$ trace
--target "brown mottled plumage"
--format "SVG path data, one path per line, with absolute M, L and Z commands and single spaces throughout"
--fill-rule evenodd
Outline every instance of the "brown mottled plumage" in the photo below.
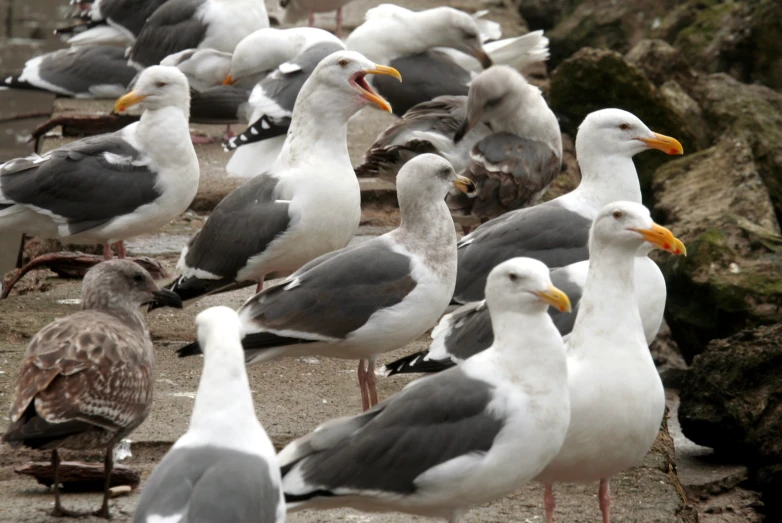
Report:
M 164 302 L 181 308 L 181 301 L 170 291 L 160 291 L 147 271 L 131 261 L 113 260 L 96 265 L 85 276 L 82 289 L 82 310 L 53 322 L 37 333 L 28 347 L 17 380 L 15 398 L 11 406 L 9 427 L 2 439 L 14 447 L 25 446 L 36 449 L 51 450 L 56 484 L 59 459 L 57 448 L 66 448 L 78 450 L 106 447 L 106 487 L 112 464 L 111 460 L 114 445 L 140 425 L 148 415 L 152 401 L 154 356 L 149 333 L 139 310 L 140 305 L 154 301 Z M 56 500 L 54 515 L 74 515 L 60 507 L 59 492 L 55 487 Z M 106 488 L 103 505 L 97 514 L 108 518 L 108 492 Z

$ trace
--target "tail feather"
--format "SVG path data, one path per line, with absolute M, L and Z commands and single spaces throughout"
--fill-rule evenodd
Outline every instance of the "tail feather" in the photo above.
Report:
M 533 63 L 545 61 L 549 58 L 549 48 L 548 50 L 549 39 L 543 35 L 543 30 L 529 33 L 518 37 L 505 39 L 492 42 L 486 44 L 485 49 L 492 59 L 497 64 L 502 64 L 511 66 L 517 69 L 522 69 L 528 65 Z
M 181 276 L 163 288 L 165 288 L 177 294 L 186 306 L 197 300 L 212 294 L 218 294 L 240 289 L 250 286 L 257 285 L 257 283 L 250 280 L 238 282 L 231 279 L 212 280 Z M 154 302 L 149 305 L 148 312 L 165 306 Z
M 242 341 L 243 348 L 246 352 L 255 353 L 265 350 L 291 345 L 305 343 L 311 343 L 317 340 L 308 340 L 281 336 L 267 332 L 247 334 Z M 202 354 L 202 351 L 198 340 L 177 350 L 178 357 L 182 358 Z
M 290 125 L 291 118 L 273 119 L 266 115 L 262 115 L 259 119 L 249 125 L 245 131 L 230 139 L 223 143 L 223 148 L 227 153 L 241 146 L 280 136 L 286 134 Z
M 423 140 L 410 140 L 404 144 L 372 149 L 367 153 L 364 163 L 355 169 L 357 177 L 380 177 L 391 181 L 395 181 L 399 170 L 406 162 L 419 155 L 427 153 L 439 154 L 439 151 L 429 141 Z
M 456 365 L 452 360 L 439 360 L 425 359 L 428 353 L 427 351 L 420 351 L 404 357 L 385 365 L 381 370 L 385 376 L 393 376 L 398 374 L 421 373 L 435 373 L 447 369 Z

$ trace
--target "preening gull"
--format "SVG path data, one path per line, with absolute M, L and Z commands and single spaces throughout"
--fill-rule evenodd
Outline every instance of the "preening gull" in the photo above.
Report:
M 185 76 L 174 67 L 154 66 L 139 74 L 133 90 L 116 101 L 115 109 L 120 111 L 137 103 L 144 111 L 140 120 L 114 133 L 84 138 L 44 154 L 11 160 L 0 166 L 0 236 L 10 235 L 19 238 L 22 234 L 53 238 L 66 238 L 69 243 L 99 243 L 104 245 L 104 257 L 112 258 L 111 244 L 119 241 L 118 254 L 121 259 L 126 254 L 122 240 L 158 229 L 185 211 L 196 195 L 199 179 L 198 160 L 189 137 L 188 118 L 190 97 Z
M 225 151 L 235 150 L 226 167 L 227 172 L 233 176 L 250 177 L 257 175 L 260 167 L 271 165 L 281 153 L 291 121 L 296 100 L 304 84 L 321 61 L 332 53 L 342 50 L 344 46 L 340 43 L 323 42 L 309 48 L 296 58 L 283 64 L 254 88 L 250 96 L 248 112 L 250 112 L 248 129 L 223 143 Z
M 432 343 L 427 351 L 422 351 L 406 356 L 384 366 L 383 371 L 388 376 L 402 373 L 437 372 L 451 367 L 488 348 L 494 341 L 489 312 L 485 300 L 465 304 L 442 318 L 432 332 Z M 662 323 L 667 293 L 665 280 L 657 264 L 646 256 L 655 248 L 652 244 L 644 243 L 637 253 L 634 267 L 635 299 L 642 322 L 647 344 L 651 344 L 656 337 Z M 567 340 L 575 322 L 588 273 L 589 261 L 585 260 L 566 266 L 551 270 L 551 278 L 554 285 L 566 292 L 573 306 L 573 314 L 564 314 L 554 309 L 548 310 L 563 339 Z M 678 242 L 674 249 L 674 254 L 685 251 L 685 247 Z
M 168 287 L 188 302 L 207 295 L 257 283 L 260 288 L 266 275 L 293 272 L 316 257 L 343 247 L 352 239 L 360 220 L 360 189 L 347 152 L 347 123 L 349 118 L 370 102 L 390 111 L 388 104 L 369 87 L 364 78 L 369 74 L 399 75 L 394 69 L 376 65 L 357 53 L 343 51 L 331 55 L 319 65 L 302 89 L 294 109 L 291 125 L 282 153 L 273 165 L 235 190 L 218 204 L 200 232 L 195 235 L 183 250 L 177 267 L 182 275 Z
M 140 68 L 158 64 L 167 56 L 188 49 L 210 48 L 219 51 L 232 52 L 239 42 L 254 31 L 269 26 L 269 21 L 263 0 L 168 0 L 149 17 L 131 48 L 129 55 L 130 64 Z
M 401 71 L 405 80 L 403 85 L 398 86 L 376 79 L 373 84 L 379 92 L 391 102 L 397 115 L 401 116 L 415 105 L 446 95 L 467 95 L 469 83 L 481 68 L 487 68 L 494 63 L 507 64 L 519 69 L 532 62 L 547 58 L 547 40 L 539 32 L 496 42 L 489 54 L 484 26 L 495 23 L 480 19 L 484 12 L 472 17 L 464 12 L 448 7 L 439 7 L 417 12 L 389 4 L 383 4 L 368 11 L 365 22 L 350 34 L 346 41 L 347 48 L 360 52 L 376 62 L 393 66 Z M 474 62 L 478 69 L 471 69 L 469 61 Z M 492 31 L 492 38 L 499 32 Z
M 552 483 L 600 481 L 599 500 L 604 523 L 609 523 L 609 480 L 615 474 L 640 463 L 656 438 L 665 409 L 665 396 L 662 383 L 646 343 L 642 322 L 634 298 L 634 264 L 638 249 L 644 241 L 666 251 L 682 254 L 681 244 L 669 230 L 653 223 L 645 206 L 630 202 L 612 202 L 600 211 L 590 232 L 590 265 L 580 311 L 566 345 L 568 360 L 568 380 L 571 402 L 571 420 L 564 443 L 559 453 L 536 479 L 546 484 L 545 497 L 547 521 L 553 521 L 554 501 Z
M 204 351 L 204 365 L 189 427 L 162 459 L 145 484 L 133 518 L 133 523 L 160 523 L 164 521 L 181 521 L 249 523 L 282 523 L 285 519 L 285 506 L 275 449 L 256 416 L 243 357 L 239 319 L 236 312 L 226 307 L 212 307 L 197 315 L 198 336 Z
M 78 33 L 67 40 L 70 45 L 88 46 L 95 45 L 106 45 L 123 46 L 132 44 L 146 21 L 166 0 L 96 0 L 92 2 L 71 2 L 86 7 L 77 14 L 83 21 L 73 26 L 54 30 L 58 34 L 65 34 Z
M 478 189 L 476 198 L 455 197 L 448 200 L 450 209 L 472 214 L 484 220 L 524 205 L 541 193 L 560 171 L 562 152 L 561 136 L 557 120 L 538 88 L 529 84 L 520 73 L 508 66 L 494 66 L 480 73 L 473 81 L 467 97 L 440 97 L 415 107 L 383 133 L 366 154 L 365 164 L 357 169 L 359 175 L 373 175 L 392 180 L 400 166 L 410 158 L 424 151 L 434 152 L 448 159 L 457 171 L 475 182 Z
M 124 94 L 138 71 L 128 65 L 122 48 L 108 45 L 97 45 L 88 47 L 74 47 L 51 52 L 28 60 L 20 74 L 7 76 L 3 81 L 4 85 L 11 88 L 22 88 L 48 91 L 59 95 L 80 98 L 117 98 Z
M 661 150 L 667 154 L 683 154 L 682 145 L 675 139 L 653 132 L 634 115 L 620 109 L 605 109 L 589 114 L 581 125 L 576 137 L 576 151 L 582 179 L 578 187 L 570 193 L 542 204 L 509 212 L 482 225 L 459 241 L 459 262 L 454 300 L 460 304 L 483 299 L 484 280 L 491 269 L 504 260 L 519 256 L 526 256 L 541 260 L 552 269 L 588 259 L 588 232 L 593 219 L 604 205 L 617 200 L 641 202 L 640 186 L 632 158 L 636 154 L 651 148 Z
M 401 216 L 401 226 L 389 233 L 317 258 L 276 286 L 266 290 L 249 299 L 239 312 L 246 335 L 242 341 L 249 364 L 281 356 L 318 355 L 359 360 L 358 375 L 364 410 L 377 403 L 374 364 L 377 355 L 403 346 L 430 329 L 448 306 L 455 279 L 456 253 L 456 236 L 453 223 L 444 200 L 449 190 L 471 191 L 475 188 L 468 179 L 458 177 L 446 160 L 434 155 L 423 155 L 408 163 L 399 174 L 397 187 Z M 180 356 L 198 354 L 199 348 L 197 343 L 179 349 Z
M 105 480 L 103 504 L 96 514 L 108 518 L 109 483 L 114 445 L 133 431 L 146 419 L 152 405 L 154 356 L 152 343 L 139 307 L 154 300 L 181 309 L 182 303 L 171 291 L 159 290 L 149 274 L 140 266 L 128 260 L 113 260 L 98 264 L 89 270 L 84 278 L 81 297 L 82 310 L 52 322 L 34 336 L 23 358 L 15 387 L 15 396 L 10 409 L 10 425 L 1 439 L 15 447 L 23 446 L 41 450 L 51 450 L 55 493 L 54 516 L 77 515 L 63 508 L 60 503 L 58 474 L 59 448 L 78 450 L 105 448 Z
M 280 0 L 279 4 L 284 14 L 282 22 L 286 24 L 294 24 L 306 17 L 310 26 L 314 26 L 314 13 L 323 13 L 332 11 L 336 11 L 336 28 L 335 32 L 338 37 L 341 36 L 342 22 L 342 7 L 352 0 Z
M 551 285 L 546 266 L 536 260 L 520 258 L 504 262 L 493 270 L 488 280 L 486 292 L 498 338 L 492 348 L 448 371 L 416 381 L 366 413 L 327 422 L 308 435 L 291 443 L 277 456 L 283 472 L 283 486 L 289 510 L 346 506 L 368 511 L 396 511 L 457 521 L 471 508 L 509 494 L 535 477 L 558 452 L 569 422 L 569 404 L 564 343 L 545 311 L 549 304 L 565 309 L 569 307 L 567 296 Z

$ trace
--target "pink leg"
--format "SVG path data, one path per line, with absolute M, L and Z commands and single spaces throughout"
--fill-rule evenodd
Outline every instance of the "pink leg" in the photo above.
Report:
M 611 501 L 610 496 L 610 490 L 609 483 L 610 479 L 605 479 L 600 481 L 599 490 L 599 502 L 602 515 L 602 519 L 603 523 L 610 523 L 610 517 L 609 513 Z
M 546 523 L 553 523 L 554 512 L 556 505 L 555 497 L 553 491 L 553 484 L 546 484 L 544 494 L 544 502 L 546 513 Z
M 195 134 L 190 134 L 191 141 L 194 145 L 211 144 L 216 140 L 212 137 Z
M 235 133 L 233 132 L 231 124 L 227 124 L 224 139 L 226 141 L 234 137 L 235 137 Z
M 370 406 L 375 406 L 378 402 L 378 397 L 376 389 L 375 361 L 374 356 L 368 360 L 368 363 L 366 381 L 370 399 Z
M 366 380 L 367 376 L 366 371 L 364 365 L 364 360 L 359 360 L 358 371 L 358 377 L 362 398 L 362 410 L 366 411 L 370 408 L 369 397 L 366 386 Z
M 109 260 L 113 259 L 114 254 L 110 245 L 108 242 L 104 242 L 103 246 L 103 250 L 104 260 Z
M 114 244 L 114 245 L 116 249 L 117 255 L 119 259 L 123 259 L 127 256 L 127 251 L 124 244 L 124 241 L 120 241 Z
M 467 225 L 463 225 L 462 228 L 463 233 L 465 236 L 469 234 L 470 234 L 472 227 L 473 226 Z
M 336 36 L 341 39 L 342 19 L 342 9 L 341 7 L 337 9 L 336 14 Z
M 308 14 L 308 25 L 311 27 L 315 26 L 314 25 L 314 12 L 310 11 Z
M 256 290 L 256 294 L 260 293 L 263 289 L 264 285 L 264 280 L 265 279 L 261 278 L 257 285 Z

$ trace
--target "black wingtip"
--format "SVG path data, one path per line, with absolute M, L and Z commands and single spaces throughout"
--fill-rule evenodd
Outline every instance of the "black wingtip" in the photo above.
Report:
M 183 358 L 192 356 L 201 355 L 202 351 L 199 343 L 200 342 L 196 341 L 181 348 L 176 351 L 178 357 Z
M 394 361 L 384 366 L 385 372 L 385 376 L 389 377 L 399 374 L 422 373 L 436 373 L 447 369 L 455 365 L 450 359 L 441 361 L 429 359 L 425 359 L 427 351 L 420 351 Z

